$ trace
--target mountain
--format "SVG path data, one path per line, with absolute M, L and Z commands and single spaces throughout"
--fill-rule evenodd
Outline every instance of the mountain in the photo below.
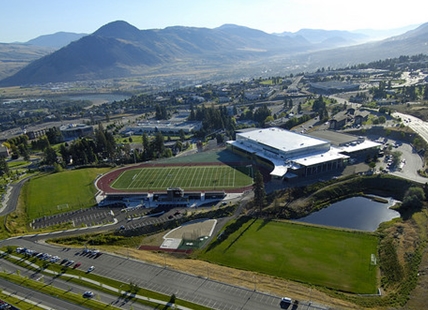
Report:
M 13 43 L 0 43 L 0 80 L 12 75 L 16 73 L 26 65 L 31 62 L 44 56 L 54 51 L 52 48 L 35 46 Z
M 339 45 L 344 46 L 363 38 L 363 36 L 340 31 L 304 30 L 294 35 L 278 35 L 268 34 L 262 31 L 236 25 L 227 24 L 214 29 L 178 26 L 159 29 L 140 30 L 124 21 L 116 21 L 103 26 L 92 34 L 83 37 L 52 53 L 34 61 L 13 75 L 0 81 L 0 86 L 6 86 L 102 79 L 165 74 L 197 74 L 210 72 L 225 76 L 232 73 L 242 76 L 243 71 L 257 75 L 260 71 L 278 73 L 289 69 L 302 70 L 324 66 L 343 66 L 348 64 L 365 62 L 403 55 L 410 55 L 427 52 L 427 23 L 402 35 L 385 40 L 342 48 L 331 48 Z
M 398 57 L 404 55 L 428 54 L 428 23 L 425 23 L 413 30 L 408 31 L 403 34 L 395 36 L 379 41 L 371 42 L 353 46 L 346 47 L 308 53 L 298 58 L 298 61 L 312 67 L 330 66 L 337 67 L 343 67 L 355 64 L 366 63 L 383 59 Z
M 141 75 L 148 71 L 158 68 L 168 66 L 171 71 L 174 67 L 183 69 L 183 66 L 198 66 L 206 68 L 216 68 L 241 61 L 247 61 L 269 57 L 281 53 L 293 53 L 305 51 L 310 48 L 310 44 L 300 38 L 279 37 L 265 33 L 261 31 L 235 25 L 226 25 L 213 29 L 189 27 L 168 27 L 164 29 L 141 30 L 123 21 L 116 21 L 103 26 L 92 34 L 75 41 L 55 52 L 33 62 L 14 75 L 1 81 L 0 85 L 16 85 L 94 79 L 102 79 Z
M 64 32 L 58 32 L 56 33 L 47 35 L 43 35 L 28 41 L 23 44 L 42 47 L 46 47 L 56 49 L 58 49 L 67 45 L 73 41 L 75 41 L 81 38 L 87 34 L 76 33 Z
M 320 48 L 341 46 L 352 45 L 359 43 L 365 42 L 369 40 L 369 36 L 360 33 L 345 31 L 333 30 L 311 29 L 302 29 L 296 32 L 284 32 L 276 35 L 280 36 L 299 37 L 303 38 L 309 42 L 313 44 L 317 44 Z
M 410 25 L 403 27 L 391 29 L 382 29 L 378 30 L 372 29 L 359 29 L 352 32 L 357 33 L 358 33 L 366 36 L 370 38 L 370 41 L 377 41 L 402 34 L 408 31 L 415 29 L 420 26 L 422 25 L 420 24 L 413 24 L 415 25 Z

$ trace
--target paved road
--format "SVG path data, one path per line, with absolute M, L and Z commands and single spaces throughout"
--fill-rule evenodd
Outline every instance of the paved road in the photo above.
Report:
M 40 236 L 16 238 L 1 241 L 1 246 L 10 245 L 16 245 L 33 249 L 39 252 L 46 252 L 52 255 L 57 255 L 63 258 L 68 258 L 82 263 L 80 269 L 85 270 L 91 265 L 95 266 L 94 273 L 119 280 L 125 283 L 135 282 L 139 287 L 169 295 L 175 294 L 179 298 L 203 305 L 212 309 L 227 310 L 245 309 L 252 310 L 259 310 L 280 309 L 279 303 L 280 297 L 249 289 L 234 286 L 212 280 L 206 277 L 197 276 L 176 271 L 168 268 L 167 258 L 160 256 L 160 265 L 149 264 L 144 262 L 106 253 L 95 259 L 81 255 L 76 255 L 77 250 L 68 250 L 40 242 Z M 299 306 L 293 309 L 326 309 L 319 305 L 300 302 Z M 102 296 L 103 301 L 107 297 Z
M 72 310 L 85 309 L 90 309 L 90 307 L 85 306 L 87 299 L 82 299 L 78 305 L 63 300 L 57 297 L 44 294 L 36 291 L 36 295 L 31 290 L 9 282 L 5 280 L 0 279 L 0 288 L 4 287 L 10 294 L 22 299 L 29 299 L 37 305 L 46 306 L 51 309 L 68 309 Z M 46 285 L 55 287 L 65 291 L 80 295 L 81 295 L 88 289 L 71 281 L 68 281 L 64 278 L 47 275 L 25 269 L 5 260 L 1 260 L 0 263 L 2 269 L 8 272 L 15 273 L 19 270 L 21 276 L 42 281 Z M 123 309 L 144 310 L 154 309 L 152 307 L 145 306 L 137 303 L 127 295 L 120 297 L 108 294 L 103 291 L 99 291 L 95 289 L 91 289 L 95 294 L 94 299 L 104 303 L 119 306 Z
M 402 119 L 405 124 L 418 134 L 428 143 L 428 122 L 423 121 L 420 119 L 416 117 L 409 115 L 396 112 L 396 113 L 393 114 L 394 117 L 398 117 Z
M 28 179 L 29 178 L 25 178 L 15 184 L 9 184 L 5 196 L 5 198 L 0 209 L 0 216 L 6 215 L 14 211 L 16 208 L 21 189 L 24 184 Z
M 44 307 L 46 309 L 63 309 L 74 310 L 89 309 L 91 308 L 85 307 L 84 303 L 78 305 L 68 302 L 56 297 L 48 295 L 42 293 L 8 281 L 0 278 L 0 288 L 4 294 L 18 298 L 29 303 L 31 303 L 40 307 Z M 14 306 L 18 308 L 20 307 L 20 303 L 14 304 Z M 4 264 L 2 261 L 2 266 L 4 269 Z

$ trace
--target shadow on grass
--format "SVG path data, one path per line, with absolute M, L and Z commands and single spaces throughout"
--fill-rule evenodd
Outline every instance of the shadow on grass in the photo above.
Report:
M 227 250 L 230 249 L 240 238 L 257 220 L 258 219 L 253 219 L 253 221 L 238 235 L 228 246 L 223 252 L 229 251 Z
M 270 222 L 272 221 L 269 219 L 264 219 L 261 223 L 257 229 L 257 231 L 261 230 L 263 228 Z
M 217 239 L 208 246 L 207 251 L 208 252 L 213 249 L 219 245 L 224 241 L 233 233 L 238 230 L 246 223 L 252 219 L 249 217 L 241 217 L 231 224 L 226 227 L 224 231 L 217 236 Z

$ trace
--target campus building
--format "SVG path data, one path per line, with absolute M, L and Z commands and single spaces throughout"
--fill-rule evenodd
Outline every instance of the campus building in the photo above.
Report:
M 83 124 L 66 124 L 68 125 L 63 125 L 59 128 L 61 132 L 65 141 L 73 140 L 78 138 L 90 136 L 93 136 L 94 132 L 94 130 L 92 126 Z
M 163 134 L 179 134 L 182 130 L 185 134 L 189 134 L 202 128 L 202 122 L 198 121 L 171 121 L 173 120 L 163 121 L 165 120 L 156 121 L 150 120 L 152 121 L 143 121 L 139 122 L 136 126 L 132 126 L 128 127 L 122 131 L 122 135 L 141 135 L 144 133 L 151 134 L 156 132 L 160 132 Z
M 334 146 L 331 142 L 327 140 L 293 132 L 281 128 L 271 127 L 273 128 L 259 129 L 242 132 L 236 134 L 236 140 L 227 142 L 228 148 L 234 152 L 249 158 L 258 163 L 273 166 L 273 170 L 269 173 L 273 179 L 278 179 L 282 180 L 298 177 L 305 177 L 336 170 L 343 169 L 349 160 L 354 146 L 356 150 L 377 148 L 380 145 L 376 143 L 367 143 L 363 140 L 358 140 L 358 138 L 347 146 Z

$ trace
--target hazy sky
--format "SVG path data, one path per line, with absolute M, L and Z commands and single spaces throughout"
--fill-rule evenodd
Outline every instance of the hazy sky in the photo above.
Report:
M 105 24 L 117 20 L 124 20 L 140 29 L 164 28 L 170 26 L 188 26 L 214 28 L 229 23 L 262 30 L 268 33 L 289 31 L 294 32 L 303 28 L 334 30 L 379 29 L 396 28 L 428 22 L 425 2 L 421 0 L 406 0 L 398 3 L 388 0 L 0 0 L 0 42 L 24 42 L 41 35 L 63 31 L 79 33 L 92 33 Z

